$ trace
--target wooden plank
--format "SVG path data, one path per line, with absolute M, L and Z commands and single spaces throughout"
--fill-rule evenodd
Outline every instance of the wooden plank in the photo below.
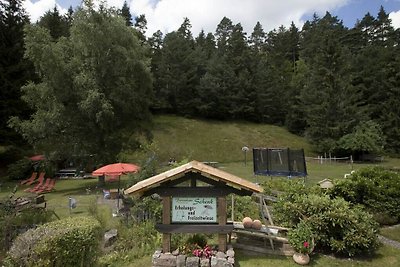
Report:
M 226 234 L 231 233 L 233 229 L 233 225 L 231 224 L 226 225 L 208 224 L 168 224 L 170 225 L 164 224 L 156 224 L 156 227 L 155 225 L 156 230 L 162 233 L 217 233 Z
M 235 244 L 232 244 L 235 249 L 241 249 L 259 253 L 264 255 L 265 254 L 278 255 L 287 256 L 291 256 L 294 254 L 294 250 L 286 249 L 278 249 L 274 250 L 262 247 L 260 247 L 248 245 L 237 243 L 233 243 Z
M 143 196 L 149 196 L 155 193 L 163 197 L 169 196 L 180 197 L 213 197 L 226 196 L 232 193 L 239 195 L 244 195 L 245 192 L 237 190 L 232 188 L 226 187 L 222 188 L 218 187 L 159 187 L 148 190 Z
M 288 239 L 283 237 L 276 236 L 267 234 L 268 233 L 256 232 L 247 231 L 245 230 L 235 229 L 232 231 L 238 235 L 241 234 L 250 236 L 266 238 L 267 239 L 274 240 L 279 242 L 288 243 Z

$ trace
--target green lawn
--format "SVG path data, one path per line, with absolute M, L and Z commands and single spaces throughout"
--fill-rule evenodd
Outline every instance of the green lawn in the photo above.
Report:
M 315 255 L 311 255 L 311 260 L 309 266 L 318 266 L 322 267 L 329 266 L 352 267 L 356 266 L 369 267 L 394 266 L 400 266 L 400 250 L 386 246 L 382 246 L 377 251 L 375 255 L 370 256 L 359 259 L 351 259 L 345 258 L 341 259 L 319 254 Z M 237 261 L 240 267 L 268 266 L 291 267 L 298 266 L 290 257 L 276 256 L 249 256 L 239 252 L 237 256 Z
M 364 267 L 400 266 L 400 250 L 385 246 L 383 246 L 377 250 L 376 254 L 362 259 L 358 258 L 348 259 L 350 258 L 335 258 L 335 257 L 318 254 L 311 255 L 311 260 L 308 266 L 327 267 L 357 267 L 355 266 Z M 285 267 L 294 267 L 298 266 L 291 257 L 268 255 L 262 256 L 248 255 L 238 250 L 236 252 L 236 261 L 239 267 L 251 267 L 258 266 L 262 267 L 267 266 L 276 267 L 274 266 Z M 126 265 L 126 267 L 136 267 L 151 266 L 151 256 L 149 255 Z
M 96 198 L 102 198 L 102 188 L 97 188 L 98 179 L 72 179 L 68 180 L 59 180 L 56 184 L 56 190 L 46 195 L 47 204 L 49 209 L 53 209 L 59 217 L 75 216 L 89 213 L 90 207 L 96 204 Z M 387 246 L 381 246 L 375 255 L 369 256 L 362 259 L 339 259 L 323 255 L 312 255 L 310 266 L 339 266 L 343 267 L 358 266 L 376 267 L 381 266 L 400 266 L 400 251 Z M 335 179 L 343 177 L 344 173 L 348 173 L 352 168 L 348 163 L 320 164 L 313 162 L 307 163 L 309 174 L 306 182 L 312 184 L 324 178 L 330 178 Z M 237 261 L 241 267 L 266 266 L 297 266 L 291 258 L 276 256 L 248 256 L 238 251 L 237 256 Z M 244 165 L 244 161 L 231 163 L 220 164 L 219 167 L 226 171 L 250 180 L 257 182 L 267 179 L 271 179 L 271 177 L 263 177 L 259 176 L 255 177 L 252 173 L 252 164 Z M 111 213 L 114 207 L 107 205 L 99 205 L 99 209 L 107 216 L 108 223 L 110 226 L 117 223 L 117 219 L 111 217 Z M 151 255 L 125 265 L 128 267 L 135 267 L 150 266 L 151 262 Z M 386 236 L 400 241 L 400 228 L 394 229 L 383 229 L 382 234 Z M 8 196 L 16 183 L 4 183 L 0 193 L 0 197 Z M 77 201 L 77 208 L 70 211 L 68 207 L 68 198 L 73 196 Z M 26 187 L 19 187 L 16 196 L 20 196 L 28 194 L 23 191 Z M 116 181 L 112 183 L 106 183 L 105 188 L 116 188 L 118 184 Z M 353 164 L 353 170 L 372 165 L 360 164 Z M 382 164 L 386 166 L 393 166 L 399 162 L 396 160 Z M 122 176 L 122 184 L 124 185 L 129 177 Z M 86 189 L 90 189 L 89 193 Z

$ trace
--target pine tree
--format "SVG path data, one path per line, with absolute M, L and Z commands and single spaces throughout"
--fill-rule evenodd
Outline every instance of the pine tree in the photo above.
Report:
M 124 18 L 126 22 L 126 26 L 133 26 L 132 19 L 132 15 L 131 15 L 129 7 L 126 1 L 124 1 L 124 3 L 120 11 L 120 15 Z
M 72 17 L 69 17 L 71 13 L 69 13 L 65 16 L 60 15 L 58 8 L 57 9 L 56 5 L 52 11 L 48 11 L 42 16 L 38 22 L 38 25 L 46 28 L 50 31 L 50 35 L 53 37 L 54 41 L 63 36 L 69 36 L 70 21 Z
M 307 125 L 306 134 L 311 140 L 317 144 L 318 148 L 321 152 L 334 152 L 337 148 L 337 141 L 344 135 L 350 133 L 352 128 L 362 120 L 362 111 L 358 109 L 360 97 L 352 83 L 352 78 L 350 74 L 350 69 L 352 58 L 348 48 L 342 44 L 342 38 L 347 33 L 341 21 L 327 13 L 323 18 L 309 24 L 312 28 L 306 28 L 304 35 L 303 46 L 309 45 L 315 49 L 313 55 L 310 51 L 310 47 L 302 51 L 307 51 L 304 55 L 305 61 L 308 67 L 307 80 L 301 93 L 301 100 L 305 113 Z
M 22 0 L 9 0 L 7 1 L 0 1 L 0 88 L 1 92 L 0 97 L 0 143 L 4 144 L 8 144 L 16 142 L 20 142 L 19 136 L 11 129 L 7 127 L 7 122 L 11 116 L 20 116 L 25 118 L 29 116 L 31 112 L 29 108 L 21 99 L 21 93 L 20 89 L 28 80 L 36 78 L 33 72 L 33 67 L 31 63 L 23 57 L 24 53 L 24 42 L 23 38 L 24 34 L 23 29 L 25 25 L 29 24 L 28 16 L 22 6 Z

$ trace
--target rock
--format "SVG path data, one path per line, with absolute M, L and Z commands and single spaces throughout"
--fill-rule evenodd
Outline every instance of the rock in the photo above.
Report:
M 223 252 L 219 251 L 218 253 L 217 251 L 216 258 L 219 259 L 225 259 L 226 258 L 226 254 Z
M 186 255 L 178 255 L 176 261 L 176 267 L 185 267 L 186 265 Z
M 228 249 L 226 253 L 227 257 L 234 257 L 235 256 L 235 252 L 234 252 L 233 248 L 229 248 L 231 249 Z
M 224 258 L 218 258 L 217 261 L 217 265 L 216 263 L 215 267 L 226 267 L 228 263 L 226 259 Z
M 210 267 L 210 259 L 204 258 L 203 257 L 200 261 L 200 267 Z
M 228 263 L 234 264 L 235 262 L 235 261 L 234 257 L 228 257 L 227 260 Z
M 186 262 L 186 267 L 198 267 L 199 265 L 199 261 L 201 260 L 197 257 L 187 257 Z
M 162 253 L 162 250 L 156 250 L 153 255 L 152 258 L 155 259 L 160 257 Z
M 262 224 L 260 220 L 254 220 L 252 223 L 252 228 L 258 230 L 260 230 L 262 228 Z
M 211 267 L 215 267 L 217 263 L 217 258 L 214 256 L 212 256 L 210 262 Z
M 167 254 L 161 254 L 160 257 L 156 258 L 153 257 L 153 262 L 152 260 L 153 266 L 154 267 L 175 267 L 177 262 L 177 257 L 173 256 L 173 255 L 169 253 Z
M 178 248 L 171 253 L 171 254 L 175 256 L 179 255 L 179 251 L 180 253 L 179 248 Z
M 104 247 L 108 247 L 112 245 L 115 241 L 117 239 L 118 233 L 117 229 L 112 229 L 108 231 L 104 234 Z
M 252 222 L 253 222 L 251 218 L 249 217 L 244 217 L 242 221 L 244 228 L 251 228 L 252 226 Z

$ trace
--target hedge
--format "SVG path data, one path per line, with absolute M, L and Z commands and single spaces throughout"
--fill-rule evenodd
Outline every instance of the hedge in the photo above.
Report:
M 6 261 L 6 266 L 58 266 L 89 266 L 96 263 L 99 250 L 100 234 L 100 225 L 98 221 L 91 217 L 72 217 L 65 219 L 51 222 L 38 227 L 38 228 L 29 230 L 17 237 L 8 253 L 8 257 Z

